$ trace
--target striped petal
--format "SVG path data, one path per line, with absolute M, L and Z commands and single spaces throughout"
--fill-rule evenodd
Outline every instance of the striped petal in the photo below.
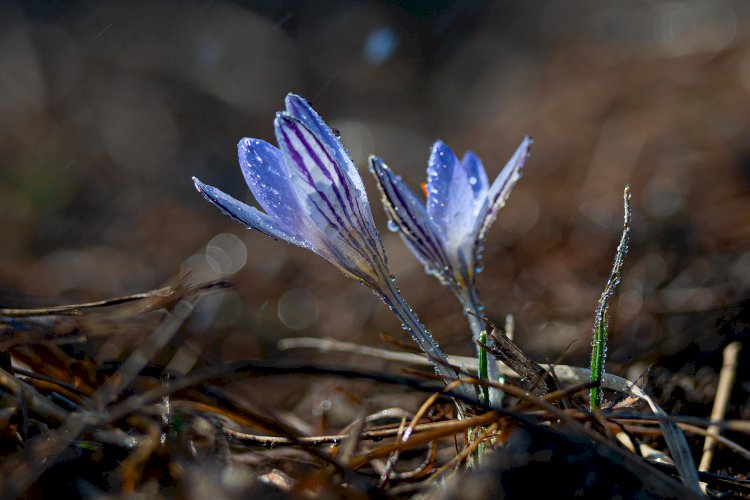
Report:
M 342 172 L 344 181 L 362 197 L 366 199 L 365 188 L 357 169 L 336 135 L 332 130 L 304 98 L 290 93 L 285 100 L 287 114 L 303 123 L 324 145 Z
M 285 102 L 288 115 L 302 122 L 319 140 L 333 160 L 338 182 L 344 187 L 344 191 L 352 198 L 356 205 L 356 217 L 367 235 L 376 235 L 370 243 L 376 247 L 381 257 L 385 259 L 385 252 L 375 226 L 365 188 L 358 170 L 337 136 L 317 112 L 313 109 L 308 101 L 297 95 L 291 93 L 286 96 Z
M 379 236 L 376 232 L 369 207 L 362 204 L 367 202 L 351 189 L 341 168 L 334 157 L 327 149 L 322 139 L 298 119 L 285 114 L 278 114 L 275 123 L 277 139 L 290 172 L 290 182 L 313 225 L 305 236 L 309 241 L 328 242 L 336 249 L 342 265 L 361 280 L 375 285 L 382 275 L 385 258 Z
M 379 158 L 372 156 L 369 161 L 382 197 L 382 203 L 391 223 L 397 227 L 400 235 L 411 251 L 416 256 L 429 272 L 444 280 L 453 280 L 453 273 L 443 243 L 440 233 L 429 217 L 423 203 L 389 167 Z
M 277 240 L 283 240 L 303 248 L 315 251 L 309 243 L 273 218 L 257 209 L 239 201 L 216 188 L 205 184 L 193 176 L 193 181 L 197 190 L 210 202 L 225 214 L 249 228 L 254 229 Z
M 504 205 L 512 189 L 521 177 L 524 164 L 528 157 L 533 140 L 530 136 L 526 136 L 521 143 L 514 154 L 498 176 L 489 188 L 483 211 L 477 221 L 476 229 L 477 241 L 477 247 L 479 248 L 484 240 L 491 225 L 494 221 L 499 211 Z

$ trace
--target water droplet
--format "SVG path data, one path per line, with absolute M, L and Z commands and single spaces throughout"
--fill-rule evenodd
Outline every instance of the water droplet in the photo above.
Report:
M 341 137 L 341 134 L 339 130 L 335 128 L 332 128 L 333 135 L 338 139 L 342 138 Z
M 484 266 L 482 263 L 479 263 L 475 266 L 474 271 L 474 272 L 478 274 L 483 272 Z
M 471 176 L 469 179 L 469 184 L 473 186 L 476 185 L 477 181 L 477 178 L 475 176 Z
M 388 229 L 392 232 L 398 232 L 400 229 L 399 225 L 395 222 L 394 221 L 389 219 L 387 225 Z

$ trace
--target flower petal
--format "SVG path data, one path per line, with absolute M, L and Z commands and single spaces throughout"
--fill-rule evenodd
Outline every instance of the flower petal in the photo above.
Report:
M 443 279 L 451 280 L 453 274 L 444 248 L 440 233 L 428 216 L 423 203 L 390 168 L 377 157 L 371 156 L 370 161 L 377 183 L 382 195 L 382 203 L 390 220 L 397 228 L 402 238 L 412 252 L 426 267 L 431 273 Z
M 437 141 L 433 146 L 428 164 L 427 209 L 428 214 L 442 232 L 447 247 L 454 248 L 461 245 L 472 233 L 474 226 L 475 212 L 475 195 L 466 170 L 450 148 L 441 141 Z
M 236 220 L 249 228 L 255 229 L 264 234 L 278 240 L 283 240 L 301 247 L 314 251 L 312 245 L 298 236 L 290 229 L 285 227 L 268 215 L 253 207 L 239 201 L 216 188 L 206 184 L 194 177 L 193 178 L 196 189 L 210 202 L 231 218 Z
M 341 170 L 345 179 L 360 196 L 366 198 L 364 185 L 356 167 L 338 138 L 332 130 L 311 106 L 308 101 L 297 95 L 290 93 L 285 100 L 287 114 L 302 122 L 325 146 Z
M 299 234 L 304 232 L 306 218 L 296 194 L 289 180 L 289 172 L 279 149 L 263 140 L 244 138 L 238 143 L 238 154 L 240 166 L 246 181 L 254 196 L 265 212 Z
M 462 160 L 462 165 L 466 173 L 469 183 L 476 198 L 477 199 L 481 200 L 484 195 L 485 194 L 489 184 L 485 169 L 479 157 L 473 151 L 466 151 Z
M 496 218 L 499 211 L 504 205 L 512 189 L 516 183 L 521 177 L 524 164 L 529 155 L 531 144 L 534 142 L 530 136 L 526 136 L 521 143 L 514 154 L 495 180 L 488 190 L 483 212 L 478 219 L 476 228 L 477 240 L 479 243 L 478 248 L 486 237 L 487 232 L 492 223 Z
M 321 247 L 325 241 L 336 247 L 338 255 L 344 260 L 340 263 L 361 280 L 373 284 L 387 274 L 385 270 L 385 256 L 366 198 L 351 188 L 347 175 L 319 137 L 300 120 L 282 113 L 278 115 L 275 121 L 277 139 L 290 172 L 290 181 L 304 210 L 309 216 L 315 227 L 305 234 L 307 239 L 317 241 L 316 246 Z M 357 172 L 355 177 L 362 183 Z

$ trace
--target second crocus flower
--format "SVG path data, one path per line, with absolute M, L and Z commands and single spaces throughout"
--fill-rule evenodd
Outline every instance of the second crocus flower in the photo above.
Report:
M 412 192 L 401 179 L 379 157 L 370 157 L 371 167 L 382 195 L 382 203 L 390 220 L 390 228 L 397 230 L 406 244 L 428 272 L 436 277 L 453 291 L 466 310 L 474 340 L 478 341 L 485 326 L 477 316 L 482 316 L 483 308 L 476 287 L 476 278 L 483 268 L 482 255 L 488 230 L 506 201 L 515 183 L 519 180 L 532 143 L 531 137 L 526 136 L 495 180 L 490 184 L 482 161 L 469 150 L 461 160 L 441 141 L 437 141 L 432 148 L 427 168 L 426 203 Z M 497 380 L 499 375 L 495 363 L 490 363 L 490 379 Z

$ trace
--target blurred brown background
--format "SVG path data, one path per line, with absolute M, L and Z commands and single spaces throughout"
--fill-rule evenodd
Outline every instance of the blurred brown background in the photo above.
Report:
M 192 187 L 191 175 L 251 201 L 236 160 L 236 142 L 247 135 L 272 141 L 272 119 L 289 90 L 305 96 L 341 135 L 364 177 L 391 262 L 405 295 L 449 353 L 470 354 L 468 327 L 456 300 L 420 267 L 395 234 L 389 233 L 365 160 L 376 152 L 416 188 L 424 179 L 429 146 L 440 137 L 459 153 L 474 149 L 494 178 L 527 132 L 537 140 L 524 174 L 491 232 L 479 285 L 490 316 L 500 320 L 509 312 L 516 316 L 516 340 L 540 360 L 554 360 L 575 340 L 564 361 L 586 364 L 594 306 L 609 273 L 622 222 L 622 188 L 629 182 L 633 190 L 634 224 L 631 251 L 612 309 L 610 367 L 620 370 L 636 361 L 667 363 L 678 355 L 680 369 L 695 372 L 715 359 L 728 339 L 746 337 L 750 283 L 750 4 L 742 1 L 385 1 L 187 1 L 37 1 L 0 3 L 0 301 L 7 306 L 47 305 L 109 297 L 153 288 L 188 270 L 196 280 L 231 275 L 238 287 L 204 301 L 189 327 L 196 339 L 206 338 L 205 356 L 218 360 L 273 352 L 274 341 L 284 336 L 319 335 L 377 345 L 380 330 L 400 335 L 399 325 L 373 295 L 312 254 L 242 229 L 205 202 Z

